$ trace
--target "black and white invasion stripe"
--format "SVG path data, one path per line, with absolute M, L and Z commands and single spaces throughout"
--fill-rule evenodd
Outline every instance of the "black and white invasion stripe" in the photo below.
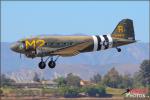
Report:
M 109 45 L 109 41 L 107 35 L 103 35 L 104 39 L 105 39 L 103 43 L 103 44 L 106 50 L 107 48 L 108 50 Z
M 93 38 L 94 44 L 93 51 L 97 51 L 107 49 L 112 47 L 113 40 L 110 34 L 108 35 L 100 35 L 92 36 Z
M 98 46 L 97 51 L 101 50 L 101 39 L 97 34 L 96 37 L 98 41 Z

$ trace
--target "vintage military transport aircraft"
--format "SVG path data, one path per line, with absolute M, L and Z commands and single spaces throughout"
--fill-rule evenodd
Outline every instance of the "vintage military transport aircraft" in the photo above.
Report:
M 59 56 L 66 57 L 70 56 L 74 56 L 80 53 L 96 51 L 105 50 L 111 48 L 116 48 L 118 52 L 121 52 L 121 49 L 117 47 L 124 45 L 125 45 L 136 42 L 135 38 L 134 33 L 133 21 L 130 19 L 124 19 L 120 21 L 112 33 L 113 34 L 102 35 L 84 36 L 39 36 L 30 38 L 22 39 L 11 45 L 11 49 L 16 52 L 22 54 L 23 54 L 30 58 L 41 57 L 41 62 L 40 60 L 39 67 L 40 69 L 44 69 L 46 66 L 46 64 L 47 60 L 51 58 L 52 59 L 48 62 L 48 66 L 53 69 L 56 65 L 56 63 L 55 63 L 59 57 Z M 43 57 L 45 57 L 48 56 L 46 60 L 44 61 Z M 53 59 L 54 56 L 57 56 L 56 59 Z

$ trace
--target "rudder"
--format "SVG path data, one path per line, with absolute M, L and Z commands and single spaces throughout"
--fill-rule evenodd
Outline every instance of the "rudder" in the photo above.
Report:
M 133 21 L 130 19 L 124 19 L 120 21 L 112 33 L 112 35 L 110 36 L 117 38 L 122 38 L 131 40 L 135 40 L 134 30 Z

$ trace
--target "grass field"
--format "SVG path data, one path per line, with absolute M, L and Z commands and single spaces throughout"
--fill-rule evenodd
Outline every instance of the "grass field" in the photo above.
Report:
M 122 89 L 119 89 L 107 87 L 106 89 L 106 93 L 112 95 L 109 97 L 105 97 L 107 98 L 101 97 L 86 97 L 68 98 L 60 97 L 56 97 L 53 95 L 52 94 L 50 90 L 50 92 L 48 91 L 44 92 L 46 91 L 43 92 L 49 95 L 40 95 L 42 94 L 38 95 L 20 95 L 16 96 L 15 93 L 17 93 L 17 92 L 21 90 L 19 89 L 7 87 L 8 88 L 0 88 L 3 90 L 3 94 L 4 94 L 6 95 L 1 96 L 0 100 L 141 100 L 141 97 L 140 99 L 139 97 L 139 99 L 135 98 L 132 98 L 128 99 L 130 98 L 125 99 L 123 95 L 120 95 L 126 90 Z M 37 88 L 36 89 L 21 89 L 26 91 L 27 90 L 27 92 L 33 90 L 41 91 L 41 90 Z M 143 98 L 142 100 L 149 100 L 150 100 L 149 98 L 145 98 L 145 99 Z
M 34 94 L 33 92 L 35 92 L 35 94 L 38 94 L 33 96 L 37 96 L 41 95 L 41 93 L 47 96 L 51 96 L 52 93 L 56 92 L 56 91 L 48 89 L 49 90 L 34 88 L 35 89 L 27 88 L 29 89 L 23 88 L 25 89 L 19 89 L 15 88 L 5 87 L 6 88 L 1 88 L 3 92 L 3 95 L 8 97 L 9 96 L 13 96 L 17 95 L 17 97 L 20 92 L 26 93 L 28 95 L 19 95 L 20 96 L 32 96 L 32 92 Z M 119 89 L 107 87 L 106 89 L 106 93 L 112 96 L 109 97 L 123 97 L 121 94 L 125 91 L 123 89 Z M 30 94 L 31 92 L 31 95 Z
M 126 91 L 123 89 L 119 89 L 107 87 L 106 90 L 107 95 L 108 94 L 112 94 L 110 95 L 117 97 L 115 96 L 119 97 L 117 96 L 121 97 L 124 95 L 120 95 L 124 92 Z

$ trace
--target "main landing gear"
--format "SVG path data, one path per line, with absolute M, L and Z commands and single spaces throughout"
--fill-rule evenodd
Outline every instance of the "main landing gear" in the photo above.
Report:
M 49 68 L 55 68 L 57 59 L 60 57 L 58 55 L 57 57 L 54 61 L 52 56 L 51 59 L 48 63 Z M 40 69 L 44 69 L 46 66 L 46 64 L 47 60 L 51 57 L 49 57 L 44 61 L 43 62 L 43 57 L 41 57 L 41 62 L 39 63 L 39 67 Z
M 40 69 L 44 69 L 46 66 L 46 64 L 43 60 L 43 58 L 41 58 L 41 62 L 39 63 L 39 67 Z
M 116 46 L 117 51 L 120 52 L 121 52 L 121 48 L 117 48 Z

